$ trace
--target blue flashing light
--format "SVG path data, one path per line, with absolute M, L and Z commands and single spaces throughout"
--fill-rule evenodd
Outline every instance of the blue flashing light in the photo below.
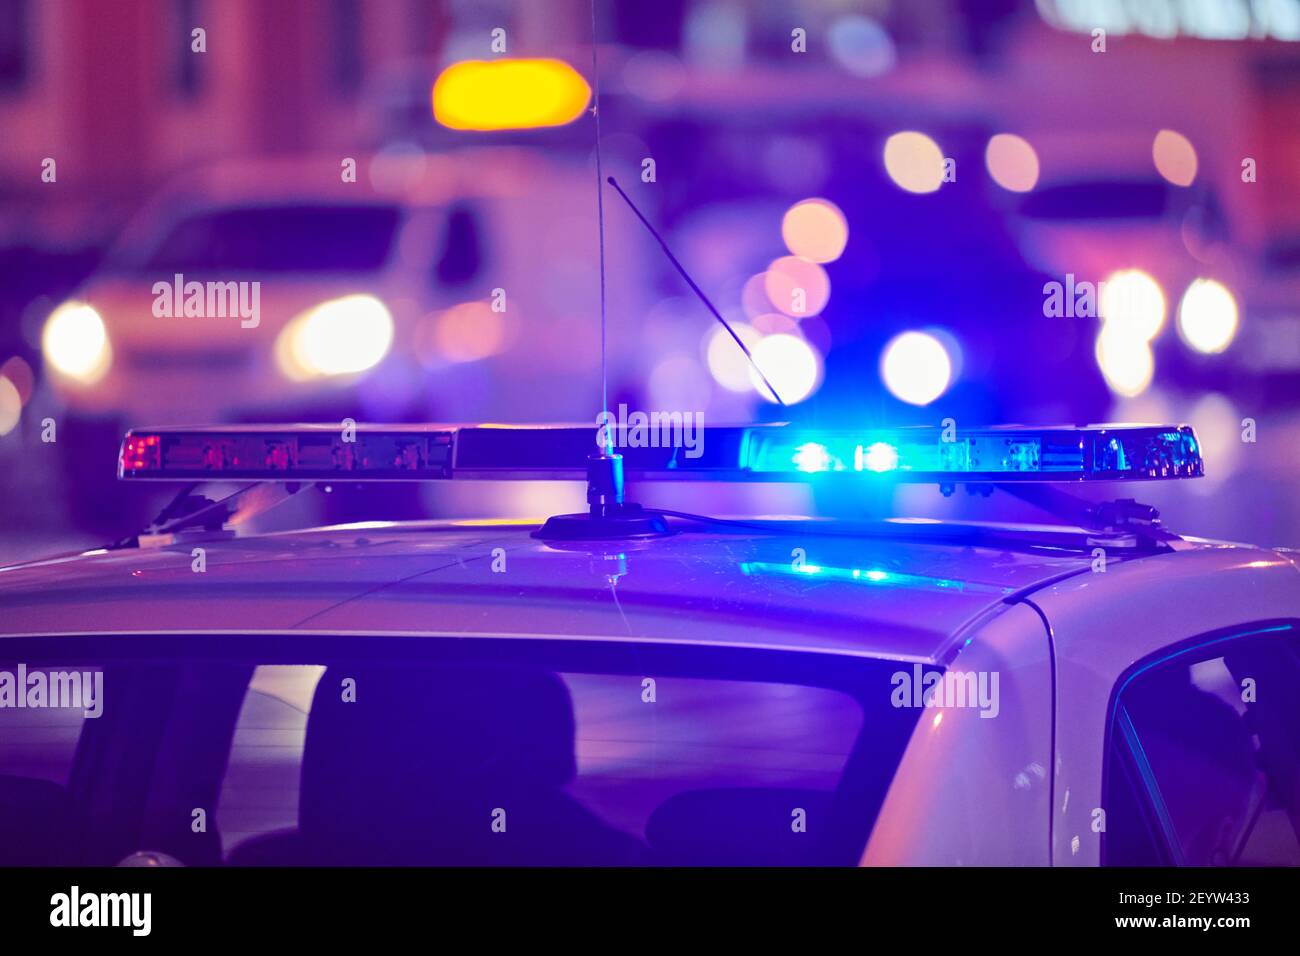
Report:
M 814 442 L 810 442 L 802 445 L 797 448 L 792 458 L 793 463 L 797 471 L 808 473 L 824 472 L 830 469 L 831 461 L 829 454 L 823 445 Z
M 898 449 L 893 445 L 884 441 L 872 443 L 864 449 L 860 445 L 855 451 L 855 470 L 879 473 L 894 471 L 898 468 L 899 462 Z
M 977 481 L 982 482 L 1118 480 L 1192 478 L 1204 474 L 1195 434 L 1189 426 L 1106 426 L 1046 428 L 1002 427 L 955 432 L 929 427 L 882 430 L 807 430 L 798 428 L 755 430 L 747 464 L 755 474 L 772 474 L 788 470 L 786 463 L 793 460 L 798 471 L 822 473 L 853 473 L 884 476 L 894 481 L 929 482 Z M 809 449 L 816 449 L 816 467 L 803 467 L 811 462 Z

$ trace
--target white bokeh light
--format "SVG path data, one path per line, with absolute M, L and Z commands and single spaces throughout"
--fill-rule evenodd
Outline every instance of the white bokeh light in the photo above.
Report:
M 1189 285 L 1178 306 L 1177 326 L 1180 337 L 1192 348 L 1201 353 L 1214 354 L 1222 352 L 1230 345 L 1236 334 L 1239 318 L 1238 306 L 1231 292 L 1222 284 L 1213 279 L 1198 278 Z
M 890 136 L 885 143 L 883 157 L 886 170 L 891 180 L 902 189 L 914 193 L 930 193 L 939 189 L 944 179 L 944 156 L 938 144 L 931 138 L 923 133 L 915 131 L 903 131 Z
M 1109 325 L 1149 342 L 1156 336 L 1163 324 L 1166 312 L 1166 301 L 1161 287 L 1151 275 L 1139 269 L 1126 269 L 1113 273 L 1104 280 L 1100 296 L 1101 318 Z
M 886 345 L 881 357 L 881 376 L 888 390 L 899 399 L 912 405 L 927 405 L 941 396 L 951 384 L 953 371 L 951 358 L 939 339 L 925 332 L 909 331 L 897 336 Z
M 354 374 L 370 369 L 381 361 L 391 346 L 394 335 L 393 319 L 386 306 L 377 298 L 367 295 L 352 295 L 322 303 L 292 323 L 290 351 L 297 365 L 311 374 L 324 376 Z
M 795 404 L 809 397 L 820 384 L 822 369 L 821 356 L 803 339 L 790 333 L 765 336 L 752 350 L 755 363 L 786 404 Z M 774 400 L 758 375 L 751 371 L 751 386 L 769 401 Z
M 59 372 L 87 384 L 91 384 L 100 379 L 108 369 L 111 359 L 111 351 L 104 322 L 97 311 L 86 303 L 71 301 L 57 307 L 47 320 L 42 335 L 42 351 L 47 361 Z
M 743 393 L 751 392 L 751 368 L 748 359 L 740 347 L 724 327 L 715 327 L 708 335 L 705 350 L 705 359 L 711 375 L 718 384 L 729 391 Z M 761 339 L 761 334 L 751 326 L 733 322 L 732 327 L 745 346 L 752 351 Z
M 1111 391 L 1120 396 L 1131 398 L 1141 394 L 1151 383 L 1154 371 L 1154 358 L 1148 342 L 1139 335 L 1131 334 L 1127 328 L 1106 326 L 1097 338 L 1095 352 L 1097 361 L 1107 384 Z

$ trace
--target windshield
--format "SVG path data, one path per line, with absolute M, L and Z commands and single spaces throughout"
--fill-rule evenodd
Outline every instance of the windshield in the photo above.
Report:
M 799 653 L 592 642 L 417 638 L 222 638 L 187 638 L 185 659 L 150 657 L 158 639 L 113 638 L 110 657 L 95 639 L 60 638 L 60 660 L 49 657 L 50 643 L 7 641 L 5 657 L 45 653 L 38 663 L 0 662 L 17 686 L 47 688 L 43 706 L 0 709 L 0 864 L 112 865 L 136 853 L 164 853 L 187 865 L 684 865 L 855 864 L 917 715 L 889 704 L 893 663 Z
M 380 269 L 387 261 L 402 218 L 400 207 L 387 204 L 331 205 L 273 205 L 223 208 L 190 215 L 175 223 L 156 247 L 144 251 L 140 260 L 125 255 L 123 264 L 141 271 L 176 272 L 248 272 L 365 272 Z

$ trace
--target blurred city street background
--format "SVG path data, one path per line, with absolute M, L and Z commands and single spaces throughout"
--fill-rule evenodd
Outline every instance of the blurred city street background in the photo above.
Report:
M 791 407 L 769 402 L 736 349 L 616 194 L 605 189 L 610 404 L 704 413 L 707 423 L 789 420 L 832 427 L 928 424 L 1187 422 L 1199 429 L 1207 464 L 1204 480 L 1130 489 L 1181 532 L 1275 546 L 1300 546 L 1300 0 L 749 0 L 596 0 L 603 172 L 616 178 L 740 334 Z M 139 530 L 166 500 L 166 491 L 115 482 L 117 444 L 129 426 L 277 421 L 594 422 L 601 396 L 592 7 L 578 0 L 0 0 L 0 563 L 104 543 Z M 1031 518 L 1027 507 L 908 486 L 832 501 L 805 487 L 656 487 L 638 493 L 642 502 L 708 511 Z M 409 515 L 539 515 L 581 505 L 581 487 L 459 486 L 374 490 L 352 501 L 296 503 L 280 521 Z M 192 315 L 156 283 L 260 283 L 255 312 Z

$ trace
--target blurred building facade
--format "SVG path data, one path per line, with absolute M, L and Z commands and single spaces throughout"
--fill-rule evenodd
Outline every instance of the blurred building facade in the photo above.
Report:
M 0 203 L 6 232 L 36 224 L 48 231 L 76 230 L 93 239 L 100 221 L 108 228 L 171 173 L 199 163 L 231 156 L 268 154 L 349 143 L 357 136 L 359 103 L 368 77 L 384 62 L 403 55 L 428 56 L 441 47 L 448 23 L 443 4 L 426 2 L 364 3 L 359 0 L 276 0 L 268 3 L 257 0 L 4 0 L 0 5 L 0 124 L 8 133 L 0 142 Z M 47 158 L 55 160 L 57 183 L 44 182 L 41 175 Z M 41 216 L 34 221 L 28 213 L 39 205 Z

